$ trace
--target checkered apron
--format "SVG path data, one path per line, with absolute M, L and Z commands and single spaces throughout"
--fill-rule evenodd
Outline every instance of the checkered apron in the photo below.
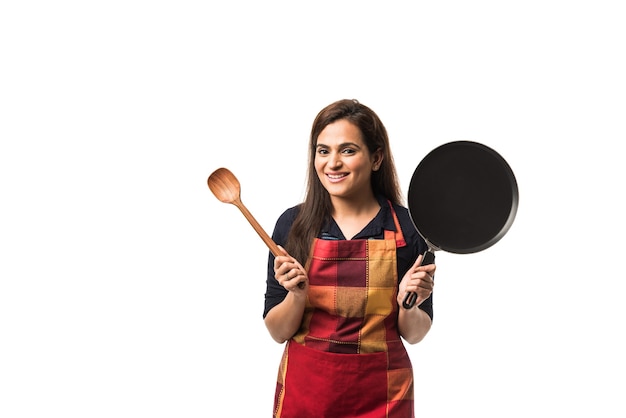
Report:
M 350 417 L 373 418 L 414 418 L 413 395 L 413 376 L 411 363 L 397 328 L 397 286 L 396 247 L 406 245 L 395 211 L 391 208 L 397 232 L 384 230 L 384 240 L 347 240 L 335 241 L 316 239 L 312 249 L 312 255 L 307 264 L 310 288 L 303 320 L 299 331 L 286 344 L 279 370 L 275 398 L 274 418 L 335 418 Z

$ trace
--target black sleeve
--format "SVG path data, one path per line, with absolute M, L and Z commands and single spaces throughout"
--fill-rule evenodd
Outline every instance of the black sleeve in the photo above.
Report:
M 288 293 L 286 289 L 278 283 L 274 276 L 274 256 L 270 251 L 268 257 L 267 270 L 265 304 L 263 315 L 263 319 L 272 308 L 282 302 Z M 289 231 L 297 213 L 296 208 L 290 208 L 284 212 L 277 220 L 272 236 L 275 243 L 284 247 Z

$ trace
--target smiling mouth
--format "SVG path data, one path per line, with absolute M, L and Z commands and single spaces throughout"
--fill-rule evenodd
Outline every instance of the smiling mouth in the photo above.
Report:
M 327 177 L 331 180 L 339 180 L 346 177 L 349 174 L 345 173 L 341 173 L 343 174 L 326 174 Z

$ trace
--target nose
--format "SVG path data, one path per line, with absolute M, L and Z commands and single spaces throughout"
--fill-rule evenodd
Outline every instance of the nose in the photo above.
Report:
M 331 155 L 330 161 L 330 165 L 332 169 L 339 168 L 341 165 L 341 157 L 339 153 L 335 152 L 334 151 Z

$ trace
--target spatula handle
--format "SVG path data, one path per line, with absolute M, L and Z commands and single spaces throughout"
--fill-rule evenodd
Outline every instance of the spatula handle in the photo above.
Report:
M 246 218 L 253 228 L 265 243 L 274 256 L 276 257 L 282 254 L 280 250 L 277 245 L 265 231 L 245 206 L 240 201 L 233 203 L 238 207 L 242 213 Z M 297 286 L 301 289 L 304 289 L 305 283 L 303 282 L 299 282 Z
M 257 221 L 254 217 L 249 211 L 243 204 L 237 204 L 237 206 L 253 228 L 265 243 L 274 256 L 282 255 L 277 245 L 266 232 Z

